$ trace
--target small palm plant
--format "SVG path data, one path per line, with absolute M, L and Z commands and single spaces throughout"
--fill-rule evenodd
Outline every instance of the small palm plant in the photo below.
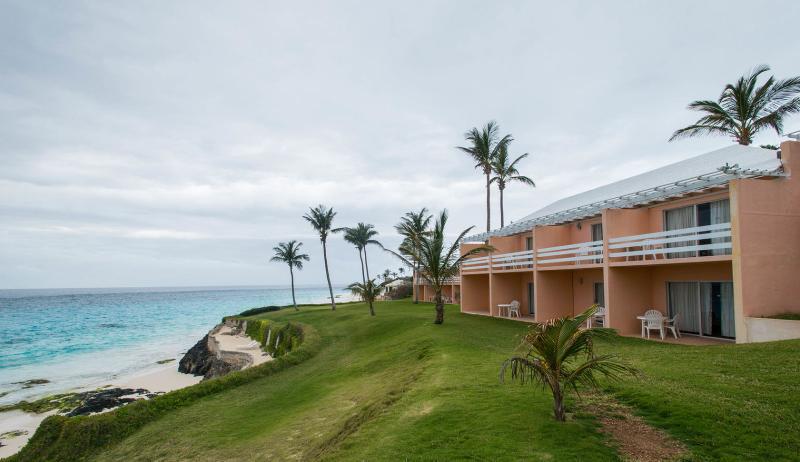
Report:
M 319 235 L 322 246 L 325 271 L 327 282 L 329 289 L 332 311 L 336 309 L 335 299 L 332 290 L 332 286 L 329 271 L 327 256 L 327 247 L 326 245 L 328 236 L 332 230 L 332 224 L 336 213 L 332 208 L 328 208 L 321 204 L 314 208 L 310 208 L 309 212 L 302 217 L 316 230 Z
M 486 227 L 487 232 L 491 231 L 491 226 L 490 185 L 492 169 L 492 161 L 497 155 L 500 149 L 514 140 L 510 134 L 499 138 L 499 127 L 495 121 L 490 121 L 481 129 L 474 127 L 465 133 L 465 139 L 470 145 L 457 148 L 471 157 L 475 162 L 475 168 L 481 170 L 485 176 L 486 186 Z
M 295 295 L 294 277 L 293 274 L 294 269 L 302 270 L 303 266 L 303 261 L 309 261 L 310 259 L 307 254 L 300 253 L 300 247 L 303 245 L 295 240 L 284 243 L 280 243 L 275 247 L 273 249 L 275 254 L 270 260 L 274 262 L 281 262 L 285 263 L 289 266 L 291 281 L 291 287 L 293 303 L 295 310 L 298 310 Z
M 361 283 L 352 283 L 347 288 L 354 295 L 358 296 L 364 301 L 368 303 L 371 316 L 375 316 L 375 313 L 373 305 L 375 300 L 378 296 L 385 285 L 387 281 L 379 284 L 376 284 L 375 280 L 371 279 Z
M 463 230 L 453 242 L 448 244 L 445 237 L 445 228 L 448 217 L 447 211 L 443 210 L 436 220 L 432 229 L 428 232 L 416 237 L 414 245 L 406 248 L 401 248 L 399 253 L 384 248 L 410 266 L 414 266 L 405 255 L 410 255 L 413 261 L 417 262 L 419 275 L 427 281 L 434 291 L 434 296 L 436 315 L 435 324 L 442 324 L 444 320 L 444 304 L 442 294 L 443 287 L 448 279 L 458 275 L 463 261 L 476 254 L 493 250 L 492 246 L 478 246 L 464 253 L 459 256 L 459 245 L 464 236 L 471 231 L 473 226 Z
M 598 388 L 597 374 L 613 379 L 620 379 L 622 374 L 639 375 L 638 370 L 618 360 L 612 355 L 595 355 L 594 344 L 595 339 L 616 335 L 611 329 L 591 328 L 582 328 L 598 308 L 595 304 L 577 317 L 565 317 L 531 325 L 520 346 L 521 349 L 527 350 L 525 356 L 516 356 L 506 360 L 501 366 L 500 381 L 504 381 L 506 370 L 511 368 L 511 378 L 522 383 L 538 384 L 543 388 L 549 388 L 552 393 L 554 401 L 554 415 L 556 420 L 564 421 L 566 417 L 564 403 L 565 392 L 571 389 L 576 392 L 579 385 Z
M 784 116 L 800 112 L 800 76 L 778 81 L 772 75 L 759 87 L 757 80 L 760 75 L 770 70 L 769 66 L 763 65 L 755 68 L 750 75 L 740 77 L 736 83 L 726 85 L 717 101 L 709 100 L 698 100 L 689 104 L 688 109 L 706 114 L 694 124 L 676 131 L 671 136 L 670 141 L 680 138 L 711 134 L 728 135 L 741 145 L 750 145 L 756 133 L 764 129 L 774 129 L 776 133 L 782 134 Z
M 399 223 L 394 227 L 397 231 L 404 239 L 399 248 L 401 254 L 403 254 L 410 263 L 412 270 L 412 283 L 417 284 L 416 280 L 419 276 L 419 263 L 414 256 L 419 251 L 417 244 L 422 235 L 430 232 L 428 229 L 433 216 L 428 213 L 428 209 L 423 207 L 419 212 L 408 212 L 401 218 Z M 415 288 L 414 293 L 414 303 L 419 304 L 419 293 Z
M 494 175 L 490 181 L 497 183 L 499 191 L 501 229 L 504 225 L 504 190 L 509 183 L 514 182 L 522 183 L 532 187 L 536 186 L 533 180 L 527 176 L 521 175 L 517 168 L 518 162 L 527 157 L 528 153 L 522 154 L 509 163 L 510 157 L 508 153 L 507 145 L 503 145 L 500 149 L 491 164 Z

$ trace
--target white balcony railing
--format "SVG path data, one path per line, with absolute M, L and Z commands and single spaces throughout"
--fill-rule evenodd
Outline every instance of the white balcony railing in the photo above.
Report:
M 539 249 L 537 252 L 537 264 L 571 263 L 578 264 L 602 263 L 603 255 L 603 240 L 586 242 Z
M 532 268 L 533 263 L 534 253 L 532 250 L 527 250 L 521 251 L 493 255 L 491 261 L 493 270 L 497 270 L 528 269 Z
M 484 257 L 469 258 L 462 263 L 462 272 L 468 272 L 488 270 L 489 266 L 490 260 L 488 256 Z
M 618 251 L 608 253 L 611 258 L 639 258 L 643 259 L 647 256 L 669 258 L 690 257 L 700 255 L 699 252 L 709 251 L 711 255 L 727 253 L 720 250 L 733 248 L 730 241 L 731 235 L 731 223 L 724 223 L 667 231 L 621 237 L 609 239 L 609 249 Z
M 460 277 L 451 277 L 453 278 L 449 278 L 445 279 L 444 284 L 449 285 L 460 285 Z M 418 285 L 429 285 L 429 284 L 424 278 L 420 277 L 419 276 L 416 280 L 415 284 Z

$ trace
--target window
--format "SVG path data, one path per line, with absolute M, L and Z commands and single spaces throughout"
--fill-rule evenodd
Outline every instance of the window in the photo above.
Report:
M 728 199 L 671 209 L 664 211 L 664 230 L 668 231 L 726 223 L 730 223 L 730 204 Z M 694 250 L 667 254 L 667 258 L 682 258 L 699 256 L 726 255 L 730 254 L 731 249 L 705 249 L 703 250 Z M 695 241 L 683 241 L 665 244 L 666 248 L 676 248 L 730 242 L 730 237 L 699 239 Z M 711 231 L 698 232 L 698 236 L 712 232 Z

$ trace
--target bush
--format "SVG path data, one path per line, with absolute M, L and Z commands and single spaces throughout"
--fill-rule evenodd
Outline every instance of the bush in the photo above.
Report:
M 267 307 L 262 307 L 249 309 L 242 312 L 238 315 L 242 317 L 251 316 L 263 313 L 278 311 L 286 307 L 272 306 L 265 306 Z

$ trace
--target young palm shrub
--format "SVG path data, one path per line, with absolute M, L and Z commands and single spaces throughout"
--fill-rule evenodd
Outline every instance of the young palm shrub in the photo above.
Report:
M 445 238 L 445 228 L 448 217 L 447 211 L 443 209 L 430 232 L 424 233 L 417 238 L 413 248 L 401 249 L 400 253 L 385 249 L 409 265 L 413 265 L 403 253 L 410 252 L 414 261 L 418 262 L 419 275 L 429 283 L 434 291 L 434 296 L 436 315 L 435 324 L 444 324 L 444 304 L 442 294 L 442 289 L 447 279 L 457 276 L 464 260 L 476 254 L 494 250 L 491 246 L 485 245 L 476 247 L 459 256 L 459 245 L 464 236 L 471 231 L 473 226 L 463 230 L 452 243 L 448 244 Z
M 501 228 L 504 226 L 504 190 L 509 182 L 517 182 L 525 184 L 532 187 L 536 187 L 534 181 L 530 178 L 520 174 L 517 168 L 518 162 L 527 157 L 528 153 L 523 154 L 519 156 L 513 161 L 509 162 L 510 158 L 506 144 L 499 149 L 496 157 L 492 161 L 492 170 L 494 175 L 489 182 L 497 182 L 499 191 Z
M 377 285 L 375 280 L 371 279 L 361 283 L 352 283 L 347 288 L 354 295 L 359 297 L 364 301 L 368 303 L 370 314 L 371 316 L 375 316 L 374 306 L 373 305 L 375 300 L 381 292 L 382 288 L 386 285 L 386 281 Z
M 706 114 L 694 124 L 674 132 L 669 141 L 680 138 L 711 134 L 728 135 L 741 145 L 750 145 L 757 132 L 771 128 L 778 134 L 782 134 L 784 116 L 800 112 L 800 76 L 778 81 L 772 75 L 759 87 L 757 80 L 760 75 L 770 70 L 769 66 L 763 65 L 754 69 L 750 75 L 740 77 L 736 83 L 726 85 L 717 101 L 709 100 L 698 100 L 689 104 L 688 109 Z
M 456 148 L 467 154 L 476 162 L 475 168 L 482 170 L 485 176 L 486 184 L 486 228 L 487 232 L 491 231 L 490 196 L 490 185 L 492 169 L 492 161 L 497 155 L 501 148 L 513 141 L 512 135 L 506 135 L 498 139 L 499 135 L 499 127 L 495 121 L 490 121 L 481 129 L 474 127 L 465 133 L 465 139 L 470 145 L 462 147 L 460 146 Z
M 418 251 L 416 244 L 422 235 L 430 232 L 428 228 L 433 217 L 428 212 L 427 208 L 423 207 L 419 212 L 408 212 L 401 218 L 399 223 L 394 227 L 397 231 L 404 239 L 399 248 L 400 252 L 410 261 L 412 270 L 412 284 L 416 284 L 419 274 L 419 262 L 413 257 Z M 419 304 L 419 294 L 415 287 L 414 292 L 414 303 Z
M 310 259 L 307 254 L 300 253 L 300 247 L 303 245 L 295 240 L 292 240 L 286 243 L 279 243 L 273 250 L 275 254 L 270 261 L 286 263 L 289 267 L 291 280 L 291 287 L 293 303 L 295 310 L 298 310 L 295 295 L 295 290 L 293 273 L 294 269 L 302 270 L 303 266 L 303 261 L 309 261 Z
M 638 370 L 618 360 L 612 355 L 596 355 L 594 349 L 594 340 L 615 335 L 612 330 L 599 328 L 583 328 L 590 317 L 594 315 L 598 305 L 594 305 L 576 317 L 565 317 L 531 325 L 520 346 L 527 353 L 523 356 L 516 356 L 506 360 L 501 366 L 500 381 L 504 382 L 506 370 L 511 369 L 511 378 L 522 383 L 539 384 L 543 389 L 549 388 L 553 396 L 553 408 L 555 420 L 565 421 L 564 393 L 570 389 L 576 392 L 579 385 L 598 388 L 597 374 L 615 380 L 621 378 L 622 374 L 639 375 Z
M 332 286 L 329 271 L 327 256 L 327 251 L 326 244 L 328 236 L 332 230 L 332 224 L 336 213 L 332 208 L 328 208 L 321 204 L 314 208 L 310 208 L 309 212 L 302 217 L 309 222 L 319 235 L 322 246 L 325 272 L 330 295 L 331 305 L 332 310 L 336 311 L 335 299 L 332 290 Z

